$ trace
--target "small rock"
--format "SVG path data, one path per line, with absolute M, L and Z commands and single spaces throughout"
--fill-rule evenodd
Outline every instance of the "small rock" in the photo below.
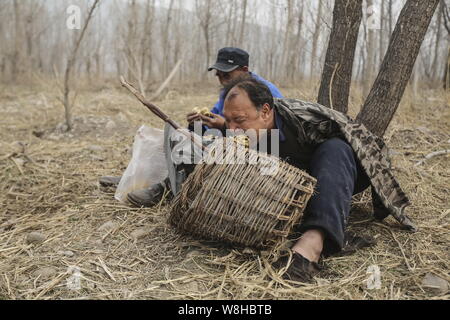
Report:
M 198 256 L 202 255 L 200 254 L 202 253 L 196 250 L 192 250 L 194 251 L 189 251 L 191 252 L 187 253 L 186 257 L 188 258 L 192 258 Z
M 33 273 L 35 277 L 41 276 L 39 277 L 42 279 L 49 278 L 57 273 L 56 269 L 51 267 L 45 267 L 37 270 Z
M 140 238 L 144 237 L 149 234 L 151 230 L 148 228 L 141 228 L 136 230 L 131 233 L 131 237 L 136 240 L 140 239 Z
M 68 131 L 68 127 L 66 123 L 61 123 L 56 126 L 56 130 L 59 132 L 66 132 Z
M 103 147 L 96 145 L 91 145 L 87 147 L 88 150 L 94 152 L 99 152 L 103 151 Z
M 74 256 L 74 253 L 72 251 L 68 250 L 69 251 L 60 251 L 56 252 L 60 255 L 61 255 L 65 256 L 70 257 Z
M 315 279 L 317 283 L 319 286 L 323 286 L 330 285 L 331 282 L 330 281 L 326 279 L 317 278 Z
M 16 223 L 17 225 L 18 220 L 16 219 L 11 219 L 2 224 L 2 226 L 4 230 L 8 230 L 13 228 Z
M 16 141 L 12 143 L 11 146 L 13 148 L 13 152 L 17 154 L 21 154 L 25 153 L 25 149 L 26 145 L 22 142 L 20 141 Z
M 422 282 L 422 286 L 426 289 L 436 294 L 444 294 L 448 292 L 449 290 L 449 282 L 431 273 L 427 273 L 424 278 Z
M 12 158 L 12 159 L 18 166 L 23 167 L 23 165 L 27 162 L 21 158 Z
M 110 120 L 106 123 L 105 128 L 107 130 L 113 130 L 117 127 L 115 122 L 112 120 Z
M 247 247 L 243 250 L 243 254 L 250 255 L 256 254 L 256 251 L 253 249 L 249 247 Z
M 33 130 L 32 133 L 35 137 L 40 138 L 42 138 L 46 132 L 45 130 Z
M 37 244 L 41 243 L 45 241 L 46 237 L 45 235 L 39 232 L 32 232 L 28 234 L 26 240 L 29 243 L 33 243 Z
M 102 157 L 97 156 L 93 155 L 90 156 L 91 160 L 98 161 L 103 161 L 106 160 Z
M 112 221 L 109 221 L 105 223 L 96 230 L 101 231 L 109 231 L 114 229 L 117 228 L 118 224 L 116 222 Z

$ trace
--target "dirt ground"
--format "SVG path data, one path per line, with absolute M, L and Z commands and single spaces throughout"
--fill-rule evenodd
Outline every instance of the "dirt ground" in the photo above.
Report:
M 163 124 L 123 89 L 107 85 L 83 89 L 78 94 L 74 111 L 74 130 L 68 134 L 63 131 L 63 110 L 53 86 L 49 84 L 37 87 L 15 86 L 0 86 L 0 299 L 333 299 L 446 299 L 450 297 L 448 289 L 428 288 L 422 281 L 430 273 L 449 282 L 450 207 L 449 198 L 450 159 L 448 154 L 435 157 L 418 166 L 414 165 L 430 152 L 450 149 L 450 94 L 434 90 L 424 90 L 414 97 L 408 90 L 385 138 L 390 148 L 396 175 L 413 202 L 407 213 L 418 224 L 419 232 L 411 233 L 400 229 L 396 221 L 390 217 L 381 223 L 372 220 L 370 196 L 366 194 L 355 199 L 349 229 L 376 238 L 377 244 L 349 255 L 329 257 L 323 261 L 325 268 L 316 279 L 316 283 L 297 288 L 279 278 L 268 266 L 266 255 L 249 249 L 235 248 L 178 235 L 167 223 L 168 206 L 162 204 L 150 209 L 137 209 L 118 203 L 113 196 L 113 190 L 101 190 L 97 178 L 104 175 L 121 175 L 130 160 L 130 150 L 136 130 L 142 124 L 162 128 Z M 184 123 L 184 115 L 194 107 L 211 107 L 217 97 L 217 87 L 181 87 L 165 93 L 156 103 L 180 123 Z M 281 89 L 286 96 L 314 101 L 317 86 L 299 89 Z M 366 282 L 370 265 L 380 268 L 381 286 L 377 289 L 369 289 Z M 356 89 L 351 98 L 351 114 L 355 115 L 362 101 Z

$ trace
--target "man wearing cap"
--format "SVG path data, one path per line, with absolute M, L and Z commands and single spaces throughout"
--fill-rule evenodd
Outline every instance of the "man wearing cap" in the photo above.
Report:
M 245 51 L 239 48 L 230 47 L 226 47 L 219 50 L 216 63 L 212 66 L 208 68 L 208 71 L 216 70 L 216 75 L 218 78 L 221 85 L 225 87 L 229 82 L 241 77 L 251 77 L 263 83 L 268 87 L 275 98 L 283 98 L 282 94 L 276 86 L 253 72 L 249 72 L 249 54 Z M 193 131 L 193 125 L 194 121 L 202 121 L 203 125 L 209 128 L 220 129 L 224 129 L 225 122 L 223 115 L 224 99 L 222 90 L 219 97 L 219 101 L 214 106 L 211 111 L 212 114 L 207 116 L 196 112 L 192 112 L 187 115 L 187 120 L 189 124 L 189 128 Z
M 249 54 L 242 49 L 230 47 L 226 47 L 219 50 L 216 63 L 212 66 L 208 68 L 208 71 L 216 70 L 216 74 L 221 85 L 225 86 L 232 81 L 240 78 L 249 77 L 257 80 L 265 84 L 270 90 L 274 98 L 284 98 L 279 90 L 275 85 L 259 76 L 255 73 L 249 71 Z M 203 131 L 209 128 L 214 129 L 224 130 L 225 122 L 223 116 L 224 98 L 222 89 L 219 97 L 219 101 L 212 107 L 211 114 L 206 115 L 196 112 L 192 112 L 187 115 L 187 120 L 189 124 L 189 130 L 194 131 L 194 121 L 201 121 L 203 125 Z M 140 207 L 150 207 L 160 202 L 166 191 L 170 189 L 170 183 L 168 178 L 164 181 L 153 185 L 148 189 L 138 190 L 129 193 L 127 197 L 128 201 L 134 205 Z M 99 182 L 103 187 L 118 186 L 121 177 L 106 176 L 100 178 Z

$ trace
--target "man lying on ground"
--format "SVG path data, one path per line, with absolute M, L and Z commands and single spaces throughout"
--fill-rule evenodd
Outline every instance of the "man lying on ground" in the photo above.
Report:
M 277 266 L 284 266 L 290 261 L 284 278 L 300 282 L 309 282 L 320 269 L 318 263 L 321 255 L 328 255 L 340 252 L 344 245 L 345 232 L 349 216 L 352 196 L 372 186 L 375 217 L 380 220 L 391 214 L 404 226 L 411 230 L 415 230 L 414 223 L 404 214 L 404 210 L 410 203 L 392 173 L 385 146 L 382 140 L 346 115 L 315 103 L 311 103 L 292 99 L 274 99 L 268 87 L 264 84 L 250 77 L 230 81 L 223 90 L 224 106 L 223 112 L 225 123 L 221 131 L 225 134 L 225 129 L 264 132 L 277 129 L 279 138 L 279 157 L 285 161 L 304 170 L 317 179 L 316 191 L 309 201 L 301 222 L 297 227 L 297 231 L 302 234 L 292 249 L 292 260 L 279 260 Z

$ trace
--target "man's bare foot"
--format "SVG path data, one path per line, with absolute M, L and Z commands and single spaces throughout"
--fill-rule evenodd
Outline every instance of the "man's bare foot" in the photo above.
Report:
M 317 229 L 312 229 L 305 232 L 297 242 L 292 249 L 293 251 L 298 253 L 305 258 L 312 262 L 318 262 L 322 251 L 323 250 L 324 236 L 323 232 Z

